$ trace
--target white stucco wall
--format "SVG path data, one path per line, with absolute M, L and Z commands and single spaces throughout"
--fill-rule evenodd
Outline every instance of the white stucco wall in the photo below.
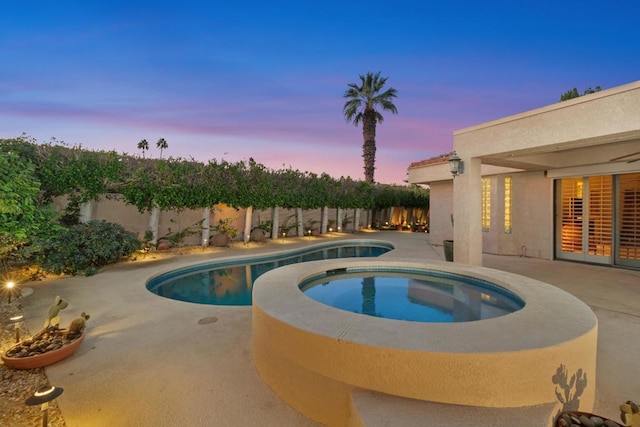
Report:
M 453 212 L 453 183 L 450 179 L 449 181 L 443 181 L 435 182 L 430 185 L 430 200 L 432 201 L 430 207 L 430 243 L 437 245 L 442 245 L 442 241 L 453 239 L 453 228 L 451 222 L 451 215 Z
M 552 259 L 553 255 L 552 241 L 553 223 L 553 180 L 545 177 L 543 172 L 533 172 L 531 173 L 519 173 L 500 175 L 488 177 L 491 181 L 491 229 L 487 232 L 483 232 L 483 253 L 524 256 L 547 259 Z M 512 178 L 511 225 L 511 233 L 506 233 L 504 225 L 505 215 L 504 192 L 504 180 L 507 176 Z
M 553 180 L 545 177 L 543 172 L 523 173 L 525 172 L 488 176 L 491 181 L 491 230 L 483 233 L 483 253 L 519 256 L 523 254 L 529 257 L 553 259 Z M 430 209 L 430 243 L 441 246 L 444 239 L 453 239 L 453 229 L 451 223 L 451 213 L 453 212 L 452 181 L 439 181 L 431 184 L 430 188 L 432 204 Z M 512 226 L 511 233 L 504 233 L 504 179 L 507 175 L 512 178 Z

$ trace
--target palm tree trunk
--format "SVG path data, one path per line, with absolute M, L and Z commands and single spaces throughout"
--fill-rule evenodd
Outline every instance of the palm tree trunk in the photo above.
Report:
M 370 183 L 374 183 L 375 160 L 376 150 L 375 136 L 376 134 L 376 119 L 374 109 L 367 109 L 363 114 L 363 137 L 364 141 L 363 146 L 364 171 L 365 181 Z
M 362 281 L 362 314 L 372 316 L 376 316 L 375 299 L 376 292 L 375 283 L 375 277 L 365 277 Z

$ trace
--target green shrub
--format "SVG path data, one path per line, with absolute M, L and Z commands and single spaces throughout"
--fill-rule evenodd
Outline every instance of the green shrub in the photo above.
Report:
M 80 224 L 61 230 L 49 239 L 42 241 L 38 260 L 41 268 L 48 272 L 59 274 L 63 273 L 75 275 L 82 274 L 88 276 L 95 274 L 100 267 L 117 262 L 123 257 L 127 257 L 140 248 L 140 243 L 134 234 L 124 229 L 121 225 L 102 221 L 91 221 L 84 224 Z

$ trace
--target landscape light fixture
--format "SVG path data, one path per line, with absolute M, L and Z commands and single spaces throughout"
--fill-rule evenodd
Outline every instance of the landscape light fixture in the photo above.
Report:
M 457 154 L 454 150 L 452 155 L 448 160 L 448 161 L 450 165 L 450 169 L 451 173 L 454 178 L 458 175 L 462 174 L 464 170 L 464 164 L 462 160 Z
M 15 325 L 15 337 L 16 343 L 19 343 L 20 339 L 20 327 L 19 322 L 25 317 L 21 314 L 9 318 L 9 321 Z
M 30 406 L 41 405 L 42 419 L 42 427 L 46 427 L 48 423 L 48 403 L 61 395 L 63 391 L 63 388 L 52 386 L 45 386 L 40 387 L 34 394 L 25 400 L 25 404 Z
M 10 305 L 12 298 L 13 294 L 16 293 L 17 295 L 21 294 L 19 289 L 13 281 L 7 281 L 5 285 L 5 292 L 7 293 L 8 297 L 8 302 Z

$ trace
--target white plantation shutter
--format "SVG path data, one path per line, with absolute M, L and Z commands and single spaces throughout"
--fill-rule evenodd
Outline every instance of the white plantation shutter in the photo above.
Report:
M 565 252 L 569 252 L 582 253 L 582 229 L 583 207 L 582 198 L 583 200 L 583 185 L 582 178 L 568 178 L 561 181 L 561 204 L 560 208 L 561 234 L 561 249 Z
M 589 178 L 589 191 L 588 218 L 589 222 L 588 227 L 588 255 L 611 257 L 612 253 L 613 213 L 613 180 L 611 175 L 605 176 L 595 176 Z
M 626 174 L 619 177 L 619 213 L 618 217 L 619 227 L 619 250 L 618 256 L 620 259 L 640 261 L 640 174 Z

